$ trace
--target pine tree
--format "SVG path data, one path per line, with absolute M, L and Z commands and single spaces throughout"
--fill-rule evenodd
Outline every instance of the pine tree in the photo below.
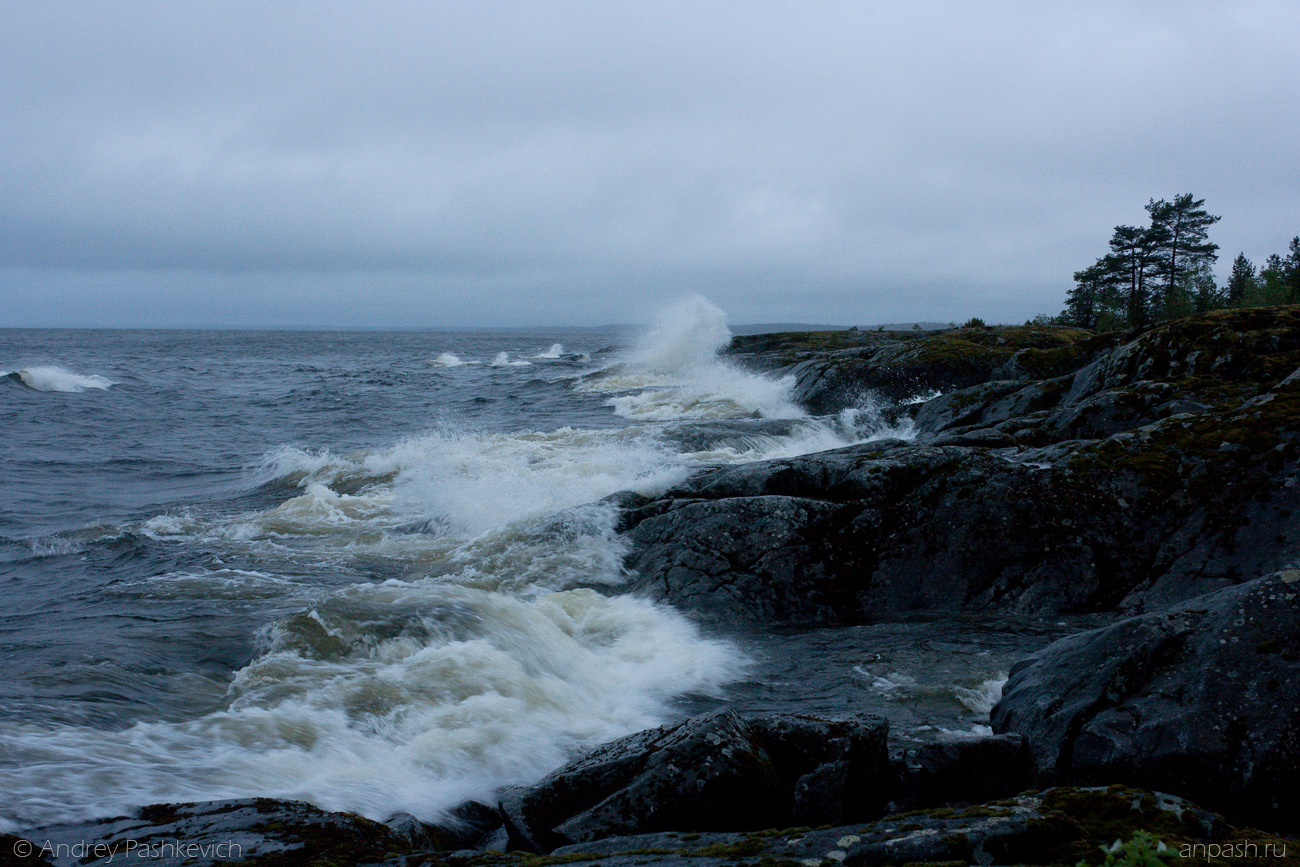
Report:
M 1099 261 L 1115 276 L 1117 282 L 1123 286 L 1125 321 L 1129 327 L 1139 327 L 1150 321 L 1152 309 L 1150 284 L 1160 272 L 1159 253 L 1167 242 L 1163 227 L 1153 226 L 1147 229 L 1131 226 L 1116 226 L 1110 242 L 1111 253 Z
M 1257 281 L 1255 267 L 1242 251 L 1233 262 L 1232 270 L 1225 288 L 1226 299 L 1228 304 L 1239 305 L 1243 303 L 1247 297 L 1253 295 Z
M 1284 278 L 1290 292 L 1287 303 L 1295 303 L 1300 302 L 1300 236 L 1295 236 L 1289 244 L 1289 253 L 1284 262 L 1285 269 Z
M 1274 305 L 1287 303 L 1291 298 L 1287 260 L 1275 253 L 1268 256 L 1259 271 L 1254 294 L 1249 299 L 1249 303 L 1256 305 Z
M 1153 306 L 1157 317 L 1166 318 L 1184 313 L 1196 290 L 1192 284 L 1194 278 L 1217 259 L 1218 245 L 1207 241 L 1208 229 L 1221 218 L 1210 214 L 1204 208 L 1204 199 L 1195 199 L 1191 193 L 1176 195 L 1173 202 L 1151 199 L 1146 208 L 1151 220 L 1150 230 L 1158 240 L 1159 248 L 1155 255 L 1161 260 L 1156 278 L 1153 282 Z

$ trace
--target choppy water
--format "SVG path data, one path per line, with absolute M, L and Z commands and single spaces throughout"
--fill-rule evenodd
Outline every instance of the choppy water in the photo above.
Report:
M 789 399 L 789 384 L 735 370 L 716 357 L 728 337 L 722 312 L 697 299 L 669 311 L 647 335 L 597 331 L 421 333 L 0 331 L 0 660 L 0 826 L 14 828 L 123 811 L 144 803 L 261 795 L 299 798 L 380 818 L 399 809 L 430 819 L 466 797 L 488 798 L 501 785 L 532 781 L 584 747 L 731 699 L 766 707 L 813 699 L 779 687 L 794 657 L 818 645 L 836 703 L 900 707 L 886 685 L 898 666 L 872 664 L 871 655 L 917 644 L 906 633 L 858 631 L 856 643 L 782 634 L 709 635 L 670 608 L 621 594 L 623 548 L 602 497 L 625 488 L 652 494 L 704 465 L 803 453 L 906 432 L 886 428 L 869 405 L 831 418 L 808 419 Z M 963 666 L 935 689 L 989 690 L 1011 650 Z M 977 720 L 985 699 L 976 696 L 950 716 Z M 1014 645 L 1043 643 L 1037 632 Z

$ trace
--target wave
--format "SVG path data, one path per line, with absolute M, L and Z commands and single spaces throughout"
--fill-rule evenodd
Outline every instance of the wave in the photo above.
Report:
M 748 661 L 732 643 L 707 637 L 674 609 L 634 597 L 596 592 L 624 585 L 627 541 L 617 533 L 618 510 L 603 498 L 625 489 L 653 497 L 701 468 L 833 448 L 881 434 L 881 414 L 868 407 L 825 418 L 809 418 L 790 399 L 790 383 L 736 369 L 717 354 L 729 338 L 722 311 L 700 298 L 674 309 L 610 367 L 574 382 L 628 421 L 616 428 L 489 432 L 445 426 L 379 448 L 348 453 L 285 446 L 249 469 L 249 497 L 172 509 L 128 528 L 154 546 L 221 554 L 198 561 L 181 558 L 114 584 L 109 592 L 131 600 L 199 601 L 278 618 L 261 632 L 253 659 L 232 673 L 225 702 L 205 701 L 186 721 L 140 722 L 117 730 L 16 721 L 0 729 L 0 781 L 5 813 L 27 826 L 113 814 L 146 803 L 258 796 L 297 798 L 378 818 L 400 809 L 430 820 L 467 797 L 490 799 L 501 786 L 530 782 L 591 745 L 671 719 L 676 701 L 693 694 L 715 695 L 744 672 Z M 445 352 L 433 363 L 448 368 L 474 363 Z
M 440 430 L 373 451 L 342 454 L 285 447 L 268 454 L 251 481 L 290 495 L 268 508 L 236 514 L 206 513 L 196 507 L 153 517 L 141 529 L 148 538 L 248 555 L 249 562 L 302 562 L 302 578 L 259 568 L 189 568 L 113 585 L 114 595 L 151 600 L 271 600 L 283 614 L 263 632 L 257 657 L 234 673 L 222 708 L 182 722 L 141 722 L 118 732 L 78 726 L 5 725 L 0 738 L 0 784 L 6 813 L 27 826 L 120 813 L 142 803 L 264 796 L 295 798 L 380 819 L 399 809 L 429 820 L 468 797 L 489 800 L 502 786 L 529 782 L 597 743 L 667 721 L 683 694 L 715 694 L 745 671 L 746 659 L 733 644 L 704 637 L 696 626 L 669 607 L 626 596 L 607 597 L 593 589 L 623 584 L 626 541 L 616 533 L 617 509 L 598 500 L 621 488 L 654 492 L 683 479 L 694 465 L 651 431 L 633 426 L 616 430 L 562 430 L 511 434 Z M 373 574 L 380 557 L 395 557 L 409 577 L 323 587 L 313 576 L 323 564 L 361 563 L 354 572 Z
M 697 627 L 670 610 L 630 597 L 609 598 L 578 588 L 530 599 L 427 580 L 353 586 L 265 631 L 263 654 L 235 674 L 225 708 L 183 723 L 140 723 L 116 733 L 76 725 L 49 731 L 27 723 L 0 733 L 0 752 L 42 759 L 0 769 L 0 785 L 20 821 L 44 824 L 119 813 L 124 804 L 266 796 L 307 800 L 329 810 L 353 810 L 379 820 L 397 810 L 431 821 L 467 797 L 488 800 L 503 786 L 529 782 L 591 745 L 664 721 L 672 698 L 684 692 L 716 693 L 741 665 L 732 646 L 702 637 Z
M 535 359 L 558 359 L 564 356 L 563 347 L 562 343 L 553 343 L 549 349 L 545 351 L 532 356 Z
M 793 378 L 773 379 L 741 370 L 721 358 L 718 353 L 729 344 L 731 336 L 724 312 L 701 296 L 693 296 L 665 310 L 650 329 L 620 361 L 580 382 L 580 390 L 612 394 L 606 403 L 621 417 L 643 421 L 666 421 L 692 419 L 761 418 L 802 418 L 807 416 L 792 400 Z
M 6 377 L 36 391 L 71 393 L 79 393 L 91 390 L 104 390 L 119 383 L 99 375 L 88 375 L 76 373 L 59 366 L 41 366 L 21 369 L 16 371 L 0 373 L 0 377 Z
M 445 352 L 438 355 L 433 361 L 429 362 L 430 365 L 440 367 L 457 367 L 467 365 L 479 364 L 479 361 L 464 361 L 454 354 L 449 352 Z
M 531 366 L 531 362 L 524 360 L 511 361 L 509 358 L 509 353 L 502 351 L 496 355 L 490 366 L 495 368 Z

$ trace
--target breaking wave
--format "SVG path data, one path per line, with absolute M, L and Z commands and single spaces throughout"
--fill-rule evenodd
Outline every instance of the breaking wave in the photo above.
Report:
M 666 310 L 636 346 L 619 362 L 584 380 L 578 387 L 586 391 L 611 394 L 607 404 L 621 417 L 642 421 L 744 418 L 801 418 L 807 416 L 792 400 L 793 377 L 777 380 L 740 370 L 717 355 L 730 342 L 725 313 L 702 297 L 696 295 Z
M 524 360 L 519 360 L 511 361 L 508 352 L 502 351 L 496 355 L 490 366 L 498 368 L 505 367 L 516 367 L 531 366 L 531 362 Z
M 59 366 L 42 366 L 21 369 L 16 371 L 0 373 L 0 376 L 6 377 L 18 382 L 34 390 L 46 392 L 81 393 L 90 390 L 104 390 L 119 383 L 99 375 L 88 375 L 76 373 Z

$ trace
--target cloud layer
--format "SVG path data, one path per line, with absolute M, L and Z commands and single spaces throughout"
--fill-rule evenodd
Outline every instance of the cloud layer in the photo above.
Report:
M 699 290 L 730 311 L 734 320 L 880 321 L 911 318 L 1015 320 L 1060 307 L 1071 273 L 1101 254 L 1113 224 L 1140 220 L 1146 200 L 1192 190 L 1224 218 L 1214 235 L 1229 259 L 1239 248 L 1259 259 L 1300 231 L 1300 170 L 1297 166 L 1300 10 L 1288 3 L 967 4 L 963 3 L 226 3 L 6 4 L 0 21 L 0 325 L 337 324 L 434 326 L 602 322 L 638 319 L 663 296 Z

